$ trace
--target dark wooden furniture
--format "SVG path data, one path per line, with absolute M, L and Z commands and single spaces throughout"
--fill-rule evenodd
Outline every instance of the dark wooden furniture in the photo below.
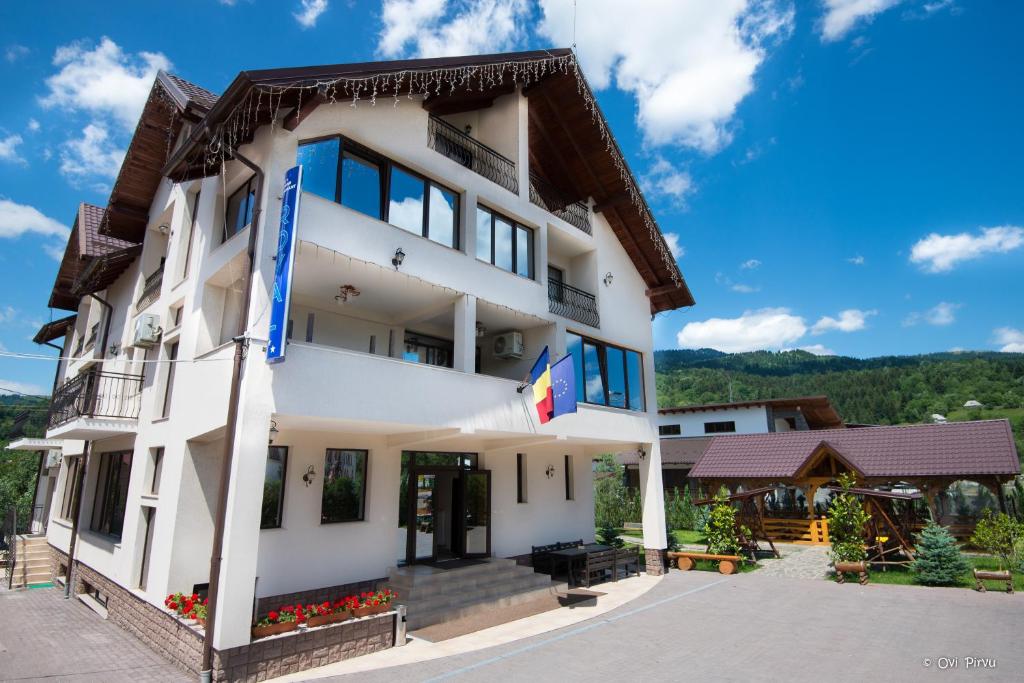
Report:
M 541 565 L 547 565 L 548 571 L 545 573 L 554 574 L 554 569 L 555 559 L 551 554 L 552 552 L 565 549 L 582 547 L 584 544 L 582 538 L 574 541 L 563 541 L 545 545 L 537 546 L 531 546 L 531 564 L 537 572 Z
M 635 546 L 617 549 L 615 550 L 615 580 L 617 580 L 619 567 L 623 569 L 624 576 L 629 577 L 631 570 L 635 572 L 636 576 L 639 576 L 640 570 L 639 549 Z
M 728 575 L 735 573 L 737 569 L 741 557 L 736 555 L 729 555 L 693 552 L 669 552 L 668 556 L 677 560 L 677 567 L 684 572 L 693 569 L 695 565 L 695 560 L 700 559 L 714 561 L 718 561 L 718 571 L 723 574 Z
M 584 583 L 588 589 L 591 585 L 591 581 L 595 575 L 599 575 L 603 576 L 605 572 L 610 572 L 616 581 L 617 579 L 616 564 L 616 549 L 614 549 L 592 552 L 587 552 L 585 556 L 585 567 L 583 577 Z
M 598 544 L 590 544 L 584 545 L 581 543 L 571 547 L 567 547 L 548 553 L 553 559 L 552 565 L 553 569 L 561 562 L 565 563 L 567 577 L 567 581 L 570 587 L 575 585 L 575 573 L 574 569 L 577 564 L 585 563 L 588 554 L 612 550 L 609 546 Z
M 976 583 L 976 589 L 980 592 L 986 592 L 986 588 L 982 582 L 986 580 L 997 581 L 1005 581 L 1006 585 L 1006 592 L 1011 595 L 1014 591 L 1012 576 L 1011 572 L 1006 570 L 1000 571 L 986 571 L 974 569 L 973 573 Z

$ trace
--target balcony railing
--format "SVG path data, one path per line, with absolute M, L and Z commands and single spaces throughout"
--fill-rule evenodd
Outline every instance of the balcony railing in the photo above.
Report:
M 595 296 L 591 294 L 561 282 L 548 280 L 549 312 L 595 327 L 599 327 L 599 316 Z
M 561 191 L 534 173 L 530 173 L 530 202 L 544 209 L 588 234 L 592 234 L 589 206 L 580 201 L 569 201 Z
M 428 145 L 432 149 L 512 192 L 518 194 L 519 186 L 515 163 L 489 147 L 479 142 L 442 119 L 431 115 L 428 126 Z
M 146 278 L 142 292 L 136 306 L 136 310 L 140 311 L 148 306 L 158 298 L 161 290 L 164 266 L 162 262 L 158 269 Z
M 69 380 L 56 391 L 52 399 L 48 419 L 48 428 L 53 428 L 80 417 L 93 417 L 137 419 L 140 411 L 143 377 L 138 375 L 104 372 L 96 370 L 90 370 Z

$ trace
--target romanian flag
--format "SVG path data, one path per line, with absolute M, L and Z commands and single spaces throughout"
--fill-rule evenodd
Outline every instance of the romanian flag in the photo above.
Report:
M 548 348 L 546 346 L 532 368 L 530 374 L 536 408 L 541 424 L 546 423 L 551 419 L 554 407 L 553 393 L 551 379 L 551 371 Z

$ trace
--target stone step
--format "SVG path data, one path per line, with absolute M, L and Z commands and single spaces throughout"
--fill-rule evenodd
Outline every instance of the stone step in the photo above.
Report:
M 506 598 L 514 598 L 519 595 L 537 590 L 551 590 L 553 585 L 550 580 L 543 584 L 518 582 L 514 584 L 503 586 L 498 586 L 485 590 L 470 592 L 463 595 L 441 595 L 414 601 L 404 601 L 410 614 L 419 614 L 445 608 L 452 610 L 456 610 L 466 605 Z
M 414 585 L 435 585 L 451 581 L 457 576 L 464 580 L 492 573 L 502 568 L 512 568 L 516 566 L 515 560 L 500 558 L 493 558 L 486 562 L 455 569 L 441 570 L 434 573 L 416 573 L 412 569 L 404 567 L 390 569 L 388 577 L 389 583 L 399 586 L 410 587 Z
M 425 585 L 416 584 L 411 586 L 388 582 L 388 586 L 399 593 L 399 595 L 410 600 L 425 596 L 456 594 L 486 589 L 506 584 L 526 577 L 530 578 L 539 577 L 543 580 L 549 577 L 531 572 L 523 573 L 510 570 L 503 570 L 487 575 L 479 575 L 468 577 L 452 577 L 444 582 L 438 582 Z
M 454 607 L 447 605 L 428 610 L 422 610 L 414 613 L 410 610 L 407 617 L 409 630 L 415 630 L 426 626 L 466 617 L 486 611 L 508 607 L 539 599 L 568 590 L 565 583 L 557 584 L 553 583 L 550 587 L 536 589 L 498 598 L 485 599 L 475 602 L 471 602 Z
M 36 559 L 46 561 L 48 562 L 50 558 L 50 554 L 48 550 L 20 550 L 19 548 L 18 555 L 19 559 L 32 560 Z

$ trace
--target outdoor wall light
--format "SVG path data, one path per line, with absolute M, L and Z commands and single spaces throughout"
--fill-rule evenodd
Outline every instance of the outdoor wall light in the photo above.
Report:
M 607 272 L 603 279 L 605 286 L 611 286 L 614 278 L 613 274 L 611 272 Z
M 550 479 L 554 477 L 555 473 L 555 467 L 552 465 L 548 465 L 548 466 L 545 471 L 546 476 Z
M 272 420 L 269 431 L 269 437 L 268 442 L 271 446 L 279 433 L 276 421 Z
M 466 124 L 464 128 L 464 132 L 468 137 L 471 133 L 472 129 L 472 125 L 470 124 Z
M 405 257 L 405 253 L 400 246 L 395 252 L 391 262 L 397 271 L 403 263 Z
M 166 224 L 162 224 L 158 226 L 158 230 L 161 234 L 166 235 L 170 233 L 170 226 Z
M 314 468 L 311 464 L 307 469 L 305 473 L 303 474 L 302 478 L 307 488 L 311 485 L 315 479 L 316 472 Z
M 645 459 L 647 454 L 644 448 L 641 447 L 638 451 L 638 456 L 640 460 L 644 460 Z

